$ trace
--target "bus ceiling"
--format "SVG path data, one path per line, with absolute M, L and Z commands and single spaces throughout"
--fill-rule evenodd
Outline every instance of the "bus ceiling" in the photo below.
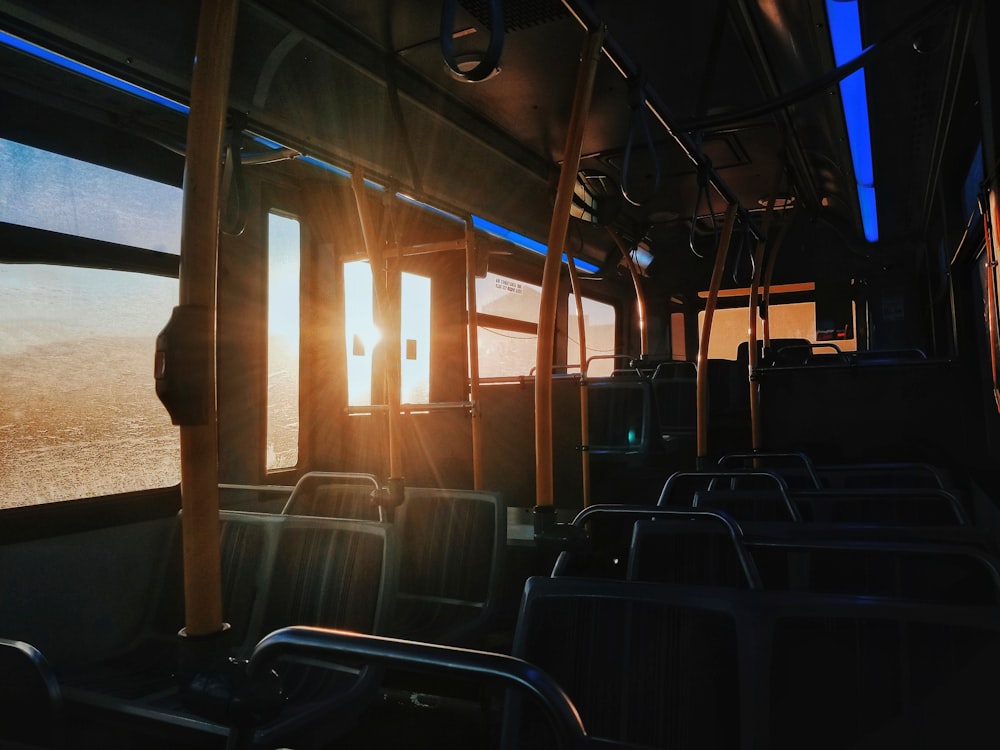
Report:
M 641 242 L 660 267 L 707 269 L 726 204 L 738 203 L 742 225 L 756 232 L 769 201 L 827 224 L 839 243 L 866 254 L 876 240 L 889 247 L 923 234 L 935 200 L 934 188 L 953 140 L 974 140 L 963 124 L 979 96 L 974 85 L 959 85 L 979 5 L 975 0 L 884 1 L 702 0 L 686 3 L 597 0 L 443 0 L 396 0 L 391 4 L 333 0 L 244 0 L 240 6 L 229 110 L 245 114 L 247 130 L 346 171 L 359 164 L 375 181 L 390 183 L 432 205 L 502 223 L 525 236 L 542 241 L 547 233 L 580 53 L 587 30 L 602 24 L 608 30 L 585 131 L 572 239 L 577 257 L 599 264 L 617 264 L 621 255 L 606 226 L 632 247 Z M 129 2 L 0 0 L 2 95 L 7 102 L 51 106 L 102 129 L 125 129 L 160 146 L 183 143 L 198 11 L 196 0 Z M 859 155 L 847 81 L 863 76 L 871 166 Z M 140 91 L 116 89 L 86 75 L 87 69 L 111 75 Z M 0 135 L 23 138 L 31 130 L 11 118 Z M 856 24 L 848 43 L 838 40 L 841 15 Z M 98 147 L 81 143 L 63 145 L 86 153 Z M 34 55 L 33 44 L 54 56 Z M 61 66 L 60 56 L 82 67 Z

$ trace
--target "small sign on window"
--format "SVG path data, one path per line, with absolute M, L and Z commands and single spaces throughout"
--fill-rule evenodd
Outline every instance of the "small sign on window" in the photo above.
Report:
M 510 294 L 523 295 L 523 286 L 521 282 L 515 281 L 510 279 L 499 277 L 495 277 L 495 285 L 498 290 Z

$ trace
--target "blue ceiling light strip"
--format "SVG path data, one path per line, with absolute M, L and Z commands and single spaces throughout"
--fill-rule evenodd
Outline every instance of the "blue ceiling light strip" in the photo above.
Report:
M 474 227 L 489 234 L 544 256 L 548 253 L 545 245 L 473 214 L 472 219 Z M 595 273 L 600 270 L 598 266 L 574 257 L 574 264 L 577 269 L 590 273 Z M 561 259 L 565 263 L 569 262 L 567 255 L 563 254 Z
M 160 95 L 62 55 L 6 32 L 0 30 L 0 44 L 27 54 L 38 59 L 65 69 L 92 80 L 145 100 L 153 102 L 173 111 L 187 115 L 190 110 L 187 106 L 169 98 Z
M 187 116 L 191 112 L 188 106 L 55 52 L 4 31 L 0 29 L 0 45 L 16 50 L 94 81 Z M 538 242 L 477 216 L 472 216 L 474 227 L 526 249 L 545 255 L 546 247 Z M 350 172 L 313 156 L 303 154 L 298 157 L 301 161 L 346 178 L 350 178 Z M 454 215 L 400 193 L 399 197 L 446 217 L 458 220 Z M 281 144 L 258 134 L 249 135 L 257 143 L 276 150 L 285 147 Z M 590 273 L 595 273 L 600 269 L 595 265 L 579 259 L 573 259 L 577 268 Z M 364 183 L 372 189 L 383 191 L 385 187 L 367 178 Z M 563 254 L 563 262 L 568 262 L 567 256 Z
M 840 82 L 841 96 L 858 190 L 864 233 L 868 242 L 876 242 L 879 237 L 870 128 L 864 68 L 860 68 Z M 859 9 L 857 0 L 826 0 L 826 7 L 835 61 L 838 67 L 858 57 L 863 51 L 861 37 Z

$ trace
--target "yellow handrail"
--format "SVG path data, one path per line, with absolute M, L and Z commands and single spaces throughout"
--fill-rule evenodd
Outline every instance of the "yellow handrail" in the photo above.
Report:
M 558 298 L 558 286 L 563 252 L 582 148 L 583 135 L 602 47 L 605 31 L 603 27 L 588 35 L 577 78 L 573 103 L 548 239 L 541 292 L 536 358 L 536 372 L 551 374 L 554 356 L 555 322 Z M 553 506 L 552 388 L 551 376 L 537 376 L 535 383 L 536 506 Z
M 185 611 L 185 634 L 193 637 L 211 635 L 225 630 L 222 619 L 218 474 L 218 433 L 216 395 L 216 336 L 215 332 L 221 165 L 220 157 L 223 142 L 238 0 L 204 0 L 201 6 L 192 83 L 183 187 L 182 231 L 180 249 L 179 298 L 180 306 L 201 306 L 209 311 L 204 321 L 208 330 L 196 332 L 207 350 L 207 423 L 180 426 L 182 523 Z
M 698 364 L 696 384 L 697 412 L 697 460 L 700 468 L 708 461 L 708 353 L 713 320 L 723 273 L 736 218 L 737 205 L 734 201 L 728 205 L 721 235 L 719 241 L 704 314 L 701 339 L 698 355 Z

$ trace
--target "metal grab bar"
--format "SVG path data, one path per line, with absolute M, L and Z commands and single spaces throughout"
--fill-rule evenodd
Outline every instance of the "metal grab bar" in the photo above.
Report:
M 525 660 L 503 654 L 375 636 L 319 627 L 293 626 L 277 630 L 264 637 L 255 647 L 248 661 L 247 670 L 251 678 L 264 672 L 280 659 L 298 661 L 339 663 L 346 657 L 359 658 L 369 662 L 431 674 L 497 680 L 527 691 L 538 700 L 550 721 L 563 748 L 581 748 L 588 742 L 588 736 L 578 712 L 568 696 L 550 675 Z
M 757 567 L 744 545 L 744 533 L 738 522 L 725 512 L 713 510 L 673 510 L 645 505 L 596 504 L 583 509 L 572 521 L 572 526 L 580 528 L 595 515 L 613 515 L 633 517 L 637 520 L 654 519 L 708 520 L 721 522 L 727 529 L 750 589 L 762 589 L 762 584 Z M 561 552 L 552 570 L 552 576 L 559 576 L 566 564 L 567 552 Z
M 675 484 L 682 478 L 698 477 L 710 480 L 708 490 L 715 489 L 715 482 L 720 479 L 765 478 L 775 484 L 782 501 L 788 511 L 790 518 L 793 522 L 802 522 L 802 515 L 791 499 L 787 484 L 782 477 L 772 471 L 709 471 L 676 472 L 669 477 L 665 483 L 657 503 L 659 507 L 667 506 L 667 501 Z
M 756 459 L 779 459 L 788 458 L 800 461 L 804 466 L 811 481 L 816 488 L 822 488 L 822 483 L 810 458 L 804 452 L 782 452 L 760 451 L 755 450 L 747 452 L 735 452 L 722 456 L 717 463 L 721 467 L 727 467 L 732 461 L 739 460 L 753 459 L 756 463 Z

